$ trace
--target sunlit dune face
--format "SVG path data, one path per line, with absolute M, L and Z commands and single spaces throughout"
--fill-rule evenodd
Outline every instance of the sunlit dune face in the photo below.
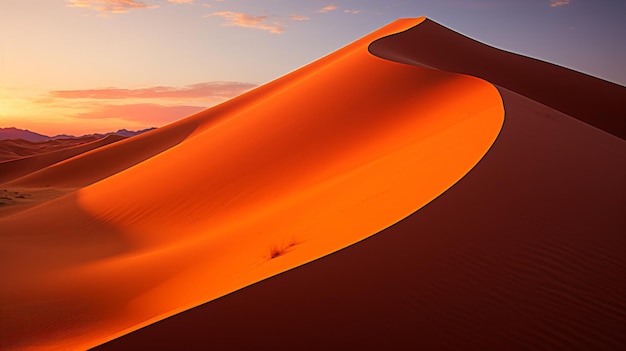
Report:
M 493 86 L 475 78 L 395 63 L 371 55 L 366 48 L 373 39 L 417 25 L 423 19 L 398 21 L 344 49 L 282 78 L 257 95 L 253 92 L 229 103 L 242 105 L 216 123 L 210 110 L 184 123 L 198 123 L 194 133 L 183 142 L 135 166 L 85 188 L 63 202 L 77 216 L 71 220 L 85 227 L 99 225 L 92 238 L 107 242 L 107 250 L 94 259 L 85 258 L 85 251 L 76 243 L 76 251 L 53 248 L 40 255 L 51 263 L 46 270 L 32 274 L 32 283 L 43 295 L 48 288 L 79 299 L 86 315 L 102 317 L 84 322 L 80 328 L 56 314 L 42 315 L 40 325 L 64 325 L 64 333 L 47 333 L 44 326 L 22 337 L 37 337 L 36 345 L 63 347 L 69 345 L 80 348 L 93 346 L 137 328 L 346 247 L 396 223 L 447 190 L 477 164 L 493 143 L 502 127 L 504 111 L 499 94 Z M 52 215 L 59 207 L 41 207 L 39 216 Z M 51 262 L 61 251 L 66 256 L 62 262 Z M 123 309 L 111 314 L 111 307 L 123 305 Z M 15 217 L 4 225 L 19 223 Z

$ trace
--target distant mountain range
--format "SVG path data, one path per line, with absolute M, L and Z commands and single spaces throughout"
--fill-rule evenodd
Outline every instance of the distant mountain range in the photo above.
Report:
M 21 139 L 33 142 L 39 142 L 47 140 L 81 138 L 91 136 L 99 138 L 109 135 L 116 135 L 128 137 L 144 133 L 157 128 L 153 128 L 155 127 L 137 131 L 129 131 L 125 129 L 121 129 L 115 132 L 104 133 L 104 134 L 97 133 L 78 136 L 64 134 L 53 136 L 49 136 L 33 132 L 28 130 L 20 129 L 13 127 L 7 128 L 0 128 L 0 140 L 17 139 Z

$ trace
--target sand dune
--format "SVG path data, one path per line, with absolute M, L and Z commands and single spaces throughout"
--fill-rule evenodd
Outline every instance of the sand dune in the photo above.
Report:
M 29 156 L 11 159 L 0 163 L 0 183 L 6 182 L 34 172 L 70 158 L 126 138 L 114 135 L 111 135 L 97 140 L 91 137 L 83 139 L 53 140 L 42 143 L 36 143 L 36 145 L 41 147 L 35 150 L 31 147 Z M 26 143 L 16 140 L 8 140 L 6 144 L 12 142 L 21 146 Z M 40 145 L 42 144 L 53 144 L 51 145 Z
M 150 345 L 196 349 L 211 348 L 236 350 L 265 348 L 280 349 L 547 349 L 616 350 L 626 345 L 623 329 L 626 319 L 622 296 L 626 294 L 623 223 L 622 214 L 625 204 L 625 141 L 532 99 L 500 87 L 507 116 L 501 134 L 483 160 L 458 183 L 420 210 L 374 236 L 331 255 L 104 344 L 97 350 L 129 350 Z M 462 63 L 508 61 L 512 54 L 490 48 L 488 61 L 458 60 L 484 51 L 484 46 L 431 22 L 425 22 L 411 29 L 412 36 L 393 36 L 393 45 L 379 39 L 377 55 L 438 68 L 438 61 Z M 445 40 L 451 37 L 463 39 L 463 56 L 440 50 L 438 56 L 427 50 L 406 50 L 435 42 L 448 49 Z M 620 119 L 620 103 L 610 105 L 593 118 Z M 544 62 L 540 70 L 549 76 L 564 70 Z M 587 102 L 596 106 L 597 95 L 575 92 Z M 415 38 L 422 29 L 428 31 L 427 43 Z M 521 70 L 533 59 L 517 57 Z M 575 72 L 570 89 L 574 90 L 580 74 Z M 498 85 L 513 88 L 517 85 L 501 80 Z M 466 67 L 464 73 L 479 74 Z M 478 68 L 487 72 L 490 64 Z M 534 83 L 524 89 L 538 88 Z
M 57 139 L 35 142 L 19 139 L 10 139 L 0 140 L 0 163 L 6 161 L 60 150 L 94 141 L 99 138 L 92 136 L 87 137 L 64 139 Z
M 624 346 L 624 305 L 620 298 L 626 293 L 623 224 L 626 145 L 613 116 L 621 102 L 602 100 L 613 115 L 598 117 L 588 111 L 573 117 L 570 110 L 580 110 L 550 93 L 526 94 L 541 88 L 489 67 L 495 62 L 514 60 L 517 70 L 541 70 L 543 75 L 571 82 L 570 93 L 596 104 L 595 96 L 575 87 L 583 81 L 619 95 L 624 87 L 604 85 L 578 73 L 484 46 L 422 18 L 397 21 L 307 66 L 223 104 L 158 130 L 86 152 L 2 185 L 11 189 L 36 189 L 43 184 L 81 189 L 37 206 L 0 215 L 0 273 L 6 283 L 0 291 L 0 346 L 4 349 L 82 349 L 102 344 L 99 349 L 473 349 L 618 349 Z M 474 54 L 479 64 L 464 66 L 456 61 Z M 463 56 L 446 48 L 450 41 L 463 50 Z M 479 76 L 498 85 L 498 89 L 484 80 L 455 72 Z
M 411 27 L 423 19 L 396 22 L 306 67 L 229 102 L 150 133 L 92 150 L 3 185 L 9 187 L 83 187 L 78 191 L 0 219 L 3 258 L 2 273 L 12 288 L 2 291 L 4 330 L 3 346 L 7 348 L 60 349 L 90 347 L 343 248 L 392 225 L 435 198 L 459 180 L 483 157 L 499 133 L 503 118 L 502 102 L 496 89 L 488 83 L 472 77 L 403 65 L 373 56 L 366 49 L 373 39 Z
M 108 145 L 79 153 L 72 157 L 59 162 L 47 162 L 46 167 L 40 167 L 35 171 L 20 177 L 14 177 L 4 186 L 21 187 L 48 187 L 77 188 L 86 186 L 120 172 L 161 152 L 168 149 L 184 140 L 196 126 L 192 123 L 175 124 L 146 133 L 125 139 L 112 145 Z M 106 138 L 119 138 L 114 135 Z M 38 167 L 42 162 L 37 162 Z
M 623 330 L 626 321 L 622 296 L 626 295 L 623 228 L 624 188 L 623 181 L 625 172 L 618 160 L 624 158 L 624 142 L 548 107 L 506 90 L 501 90 L 507 112 L 503 130 L 489 153 L 468 175 L 435 200 L 410 216 L 370 238 L 331 255 L 104 344 L 95 350 L 131 350 L 143 347 L 240 350 L 251 349 L 305 350 L 348 349 L 526 350 L 531 349 L 620 350 L 626 342 Z

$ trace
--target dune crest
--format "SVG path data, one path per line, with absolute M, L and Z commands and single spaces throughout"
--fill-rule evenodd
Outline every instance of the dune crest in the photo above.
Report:
M 373 41 L 368 48 L 372 54 L 394 61 L 414 65 L 432 67 L 450 72 L 466 74 L 481 78 L 534 100 L 623 139 L 626 139 L 626 122 L 621 111 L 626 111 L 626 87 L 547 62 L 501 50 L 479 42 L 448 29 L 430 19 L 425 19 L 420 25 Z M 471 57 L 471 59 L 459 59 L 459 57 Z
M 92 347 L 153 322 L 211 300 L 353 244 L 392 225 L 443 193 L 475 166 L 495 141 L 503 122 L 503 105 L 497 90 L 490 83 L 471 77 L 396 63 L 371 55 L 367 49 L 372 40 L 415 26 L 425 19 L 400 20 L 276 81 L 168 127 L 94 150 L 14 182 L 21 186 L 47 183 L 86 186 L 75 192 L 23 212 L 0 218 L 2 274 L 10 289 L 1 289 L 3 349 L 81 349 Z M 162 135 L 176 128 L 180 129 L 169 140 Z M 136 146 L 143 142 L 151 147 L 141 153 Z M 64 177 L 68 169 L 74 169 L 68 182 Z M 110 161 L 102 155 L 119 155 Z

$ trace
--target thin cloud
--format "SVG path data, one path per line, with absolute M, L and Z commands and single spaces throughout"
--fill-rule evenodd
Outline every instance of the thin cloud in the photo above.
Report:
M 344 13 L 354 14 L 358 14 L 362 12 L 361 10 L 344 10 Z
M 270 22 L 270 18 L 267 16 L 255 16 L 247 14 L 230 11 L 222 11 L 220 12 L 215 12 L 206 16 L 217 16 L 222 17 L 226 22 L 222 24 L 225 26 L 236 26 L 264 30 L 276 34 L 284 33 L 284 28 L 277 22 Z
M 89 111 L 77 114 L 73 117 L 80 119 L 98 120 L 109 119 L 115 119 L 143 123 L 147 125 L 160 125 L 172 122 L 206 109 L 202 106 L 171 106 L 147 103 L 140 104 L 112 105 L 101 105 Z
M 170 2 L 175 3 L 192 4 L 193 4 L 193 0 L 167 0 Z
M 156 5 L 150 6 L 140 1 L 132 0 L 66 0 L 66 6 L 71 7 L 78 7 L 89 8 L 107 14 L 114 14 L 125 13 L 134 9 L 151 9 L 159 7 Z
M 290 18 L 290 20 L 295 21 L 305 21 L 310 20 L 310 18 L 302 15 L 291 15 Z
M 444 6 L 455 8 L 478 10 L 483 9 L 487 9 L 504 8 L 508 7 L 513 0 L 509 0 L 505 1 L 501 0 L 470 0 L 472 1 L 464 0 L 446 0 L 441 2 L 443 2 Z
M 558 1 L 556 0 L 552 0 L 550 4 L 550 7 L 558 7 L 567 5 L 571 4 L 572 0 L 562 0 Z
M 326 13 L 332 11 L 337 10 L 337 6 L 333 5 L 330 5 L 326 6 L 317 11 L 317 12 L 322 13 Z
M 205 82 L 182 87 L 155 86 L 146 88 L 136 89 L 105 88 L 78 90 L 62 90 L 52 91 L 48 94 L 55 98 L 78 99 L 213 99 L 224 99 L 236 96 L 255 87 L 255 84 L 239 82 Z

